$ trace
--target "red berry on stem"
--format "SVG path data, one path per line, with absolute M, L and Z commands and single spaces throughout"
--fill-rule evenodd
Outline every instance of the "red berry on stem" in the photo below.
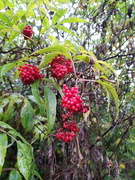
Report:
M 28 64 L 23 65 L 25 66 L 20 66 L 18 69 L 18 71 L 21 71 L 20 76 L 21 80 L 23 83 L 24 84 L 31 84 L 36 80 L 41 80 L 44 76 L 45 75 L 41 75 L 39 70 L 36 66 Z
M 33 31 L 30 25 L 27 26 L 23 29 L 22 34 L 26 35 L 24 36 L 24 40 L 27 40 L 32 37 L 33 33 Z

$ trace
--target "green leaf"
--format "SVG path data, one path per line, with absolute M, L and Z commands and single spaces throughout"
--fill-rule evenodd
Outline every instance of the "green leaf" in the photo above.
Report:
M 64 16 L 67 11 L 67 9 L 61 9 L 57 11 L 54 15 L 52 19 L 52 25 L 55 25 L 59 20 L 62 16 Z
M 3 65 L 1 69 L 0 70 L 0 76 L 1 78 L 4 74 L 5 73 L 15 66 L 15 63 L 10 63 Z
M 36 176 L 41 180 L 43 180 L 39 173 L 36 171 L 33 172 L 35 176 Z
M 39 69 L 43 68 L 45 66 L 51 62 L 53 58 L 59 54 L 63 55 L 68 58 L 71 59 L 72 58 L 70 54 L 66 53 L 59 52 L 55 52 L 55 53 L 46 54 L 43 61 L 42 60 L 40 66 L 39 64 Z
M 74 36 L 75 36 L 75 34 L 67 28 L 65 26 L 59 25 L 57 25 L 52 28 L 55 28 L 61 30 L 70 34 Z
M 44 90 L 44 94 L 45 100 L 49 108 L 47 110 L 47 122 L 48 120 L 47 128 L 48 134 L 52 128 L 53 128 L 56 117 L 56 107 L 57 103 L 55 93 L 54 95 L 53 90 L 52 92 L 49 88 L 45 87 Z
M 43 20 L 44 31 L 47 31 L 49 28 L 50 27 L 49 20 L 46 16 Z
M 63 95 L 62 90 L 59 84 L 54 81 L 54 80 L 46 78 L 42 79 L 46 81 L 47 81 L 47 82 L 55 87 L 59 92 L 62 98 Z
M 30 103 L 27 99 L 24 99 L 24 104 L 21 110 L 21 120 L 22 124 L 26 131 L 30 131 L 33 127 L 35 121 L 34 120 L 33 116 L 34 112 L 32 107 Z
M 64 47 L 60 45 L 56 45 L 58 46 L 53 46 L 42 49 L 40 49 L 40 50 L 33 53 L 26 57 L 22 58 L 16 61 L 18 62 L 30 59 L 34 58 L 44 53 L 53 52 L 59 52 L 60 54 L 63 53 L 69 53 L 69 49 Z
M 88 56 L 86 55 L 78 55 L 77 57 L 76 55 L 74 59 L 76 60 L 76 59 L 89 63 L 90 61 Z
M 12 118 L 11 117 L 11 116 L 14 111 L 14 106 L 15 102 L 19 101 L 18 100 L 18 97 L 13 97 L 13 99 L 11 95 L 10 98 L 11 96 L 11 100 L 10 100 L 7 108 L 3 115 L 4 120 L 6 121 Z
M 58 24 L 68 23 L 81 22 L 85 22 L 89 23 L 89 22 L 83 19 L 75 17 L 70 17 L 68 18 L 67 18 L 59 22 Z
M 10 26 L 12 26 L 11 20 L 9 18 L 5 13 L 0 12 L 0 20 L 1 20 L 5 23 Z
M 9 42 L 11 42 L 15 37 L 19 35 L 19 33 L 15 31 L 12 31 L 10 34 L 9 38 Z
M 118 77 L 115 71 L 109 64 L 104 61 L 102 61 L 98 60 L 97 62 L 104 65 L 110 69 L 114 74 L 116 78 L 117 82 L 117 86 L 119 82 Z
M 46 105 L 44 101 L 42 100 L 44 99 L 41 99 L 39 91 L 38 87 L 39 89 L 39 81 L 35 81 L 32 85 L 32 93 L 39 107 L 41 116 L 45 116 L 45 110 L 47 106 Z
M 25 178 L 27 180 L 29 179 L 32 172 L 31 173 L 32 169 L 32 163 L 33 157 L 32 150 L 31 146 L 23 143 L 19 141 L 17 141 L 17 165 L 19 169 L 19 170 Z
M 10 172 L 9 179 L 10 180 L 22 180 L 22 177 L 20 173 L 15 169 L 14 169 Z
M 46 5 L 48 8 L 50 5 L 50 4 L 49 0 L 43 0 L 43 1 Z
M 4 4 L 2 0 L 0 2 L 0 10 L 4 8 Z
M 108 74 L 104 68 L 96 61 L 95 62 L 94 66 L 106 75 L 108 75 Z
M 0 134 L 0 175 L 2 170 L 2 169 L 5 159 L 7 148 L 8 141 L 7 136 L 6 134 Z
M 106 88 L 106 92 L 107 90 L 113 97 L 115 102 L 117 113 L 116 111 L 116 116 L 115 121 L 118 117 L 119 111 L 119 101 L 117 93 L 114 87 L 108 83 L 107 82 L 103 82 L 99 80 L 95 81 L 99 83 L 105 88 Z

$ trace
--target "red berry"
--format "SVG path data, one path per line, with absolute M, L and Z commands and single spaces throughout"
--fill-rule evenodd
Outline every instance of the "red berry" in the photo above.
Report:
M 50 70 L 51 72 L 51 76 L 53 77 L 61 80 L 62 79 L 67 75 L 65 74 L 68 74 L 73 71 L 73 70 L 72 66 L 71 61 L 70 59 L 66 60 L 65 57 L 66 56 L 60 55 L 59 55 L 55 57 L 50 64 L 51 66 Z
M 33 31 L 30 25 L 27 26 L 23 29 L 22 34 L 26 35 L 24 37 L 25 40 L 27 40 L 32 37 L 33 33 Z
M 18 71 L 21 71 L 20 76 L 21 80 L 23 83 L 24 84 L 31 84 L 36 80 L 41 80 L 44 76 L 45 75 L 41 75 L 38 68 L 36 66 L 28 64 L 23 65 L 25 66 L 20 66 L 18 69 Z

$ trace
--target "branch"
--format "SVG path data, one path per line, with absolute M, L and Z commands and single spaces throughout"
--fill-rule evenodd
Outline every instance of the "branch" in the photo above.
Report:
M 104 59 L 101 60 L 104 61 L 117 57 L 120 57 L 129 56 L 133 55 L 134 57 L 135 53 L 131 53 L 133 54 L 126 54 L 120 55 L 118 54 Z

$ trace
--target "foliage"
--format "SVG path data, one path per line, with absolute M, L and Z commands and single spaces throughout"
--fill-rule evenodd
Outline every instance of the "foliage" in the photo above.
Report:
M 132 171 L 135 162 L 134 155 L 134 136 L 135 132 L 134 123 L 135 113 L 134 92 L 134 61 L 135 53 L 134 40 L 135 24 L 133 20 L 135 15 L 135 3 L 131 0 L 124 1 L 120 0 L 98 0 L 90 1 L 56 0 L 52 1 L 46 0 L 13 0 L 1 0 L 0 3 L 0 100 L 0 179 L 15 179 L 19 180 L 24 179 L 28 180 L 45 179 L 55 180 L 84 179 L 90 180 L 93 179 L 134 179 L 134 171 Z M 73 113 L 71 116 L 67 116 L 67 109 L 62 107 L 62 100 L 63 94 L 62 90 L 63 84 L 73 87 L 77 86 L 85 107 L 89 107 L 87 113 Z M 50 70 L 50 63 L 55 56 L 62 55 L 67 59 L 71 59 L 72 63 L 73 71 L 61 80 L 52 77 Z M 30 84 L 26 85 L 20 80 L 20 71 L 17 69 L 25 64 L 31 64 L 37 67 L 44 77 L 37 80 Z M 55 135 L 60 128 L 63 127 L 64 121 L 79 125 L 73 141 L 66 143 L 59 140 Z M 32 27 L 31 33 L 28 39 L 23 31 L 27 26 Z

